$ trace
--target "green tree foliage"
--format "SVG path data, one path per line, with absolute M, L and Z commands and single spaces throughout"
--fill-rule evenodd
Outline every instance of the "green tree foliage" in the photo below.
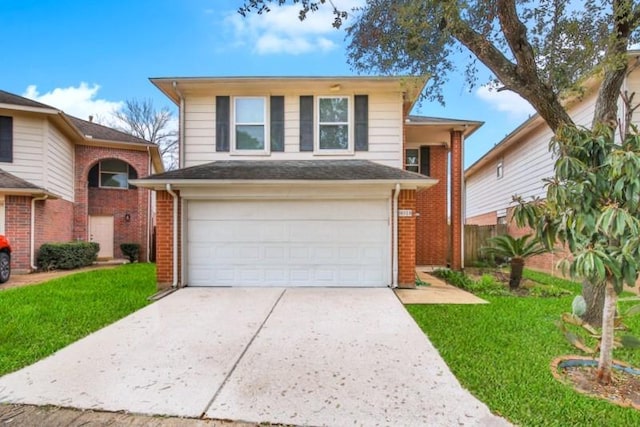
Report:
M 510 288 L 515 289 L 519 287 L 522 279 L 522 274 L 526 259 L 538 255 L 548 252 L 550 251 L 543 246 L 535 239 L 531 239 L 531 234 L 516 238 L 509 235 L 503 235 L 494 237 L 489 240 L 490 246 L 483 248 L 485 254 L 496 256 L 504 259 L 508 259 L 510 263 L 510 278 L 509 282 Z
M 609 383 L 613 347 L 615 310 L 617 297 L 624 285 L 635 286 L 640 266 L 640 136 L 636 131 L 624 136 L 620 143 L 616 143 L 614 129 L 605 125 L 598 125 L 592 130 L 568 126 L 561 128 L 551 143 L 551 149 L 556 156 L 555 176 L 546 181 L 547 196 L 545 200 L 537 200 L 532 203 L 518 197 L 514 216 L 519 226 L 529 226 L 535 229 L 538 237 L 550 249 L 557 241 L 569 248 L 573 256 L 571 260 L 565 260 L 564 267 L 574 277 L 586 278 L 592 283 L 601 284 L 605 291 L 602 331 L 602 342 L 599 369 L 599 380 Z

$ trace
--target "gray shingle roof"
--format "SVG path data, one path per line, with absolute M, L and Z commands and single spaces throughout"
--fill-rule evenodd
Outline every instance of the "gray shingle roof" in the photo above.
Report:
M 42 190 L 42 188 L 35 185 L 27 181 L 13 175 L 1 169 L 0 170 L 0 188 L 6 189 L 27 190 Z
M 21 96 L 1 90 L 0 91 L 0 103 L 5 104 L 15 105 L 39 108 L 56 109 L 53 107 Z
M 92 122 L 77 118 L 73 116 L 67 115 L 67 116 L 71 121 L 85 136 L 89 136 L 95 139 L 136 143 L 149 144 L 150 142 L 121 131 Z
M 234 160 L 232 161 L 217 161 L 201 165 L 171 171 L 146 177 L 141 180 L 149 180 L 311 180 L 329 181 L 352 180 L 430 180 L 431 178 L 415 173 L 365 160 L 242 160 Z

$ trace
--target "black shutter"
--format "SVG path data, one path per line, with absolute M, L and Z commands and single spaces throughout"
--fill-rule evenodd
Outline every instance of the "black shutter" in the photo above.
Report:
M 216 151 L 223 152 L 228 152 L 230 149 L 230 96 L 216 96 Z
M 0 162 L 12 162 L 13 131 L 13 117 L 5 116 L 0 116 Z
M 313 96 L 300 96 L 300 152 L 309 151 L 313 151 L 314 120 L 313 119 Z
M 270 133 L 271 139 L 270 146 L 272 152 L 280 152 L 284 151 L 284 96 L 270 96 Z
M 430 147 L 428 146 L 421 146 L 420 149 L 420 174 L 429 176 L 430 172 Z
M 355 151 L 368 151 L 368 95 L 355 95 L 354 99 L 355 109 L 355 127 L 354 131 L 355 143 Z

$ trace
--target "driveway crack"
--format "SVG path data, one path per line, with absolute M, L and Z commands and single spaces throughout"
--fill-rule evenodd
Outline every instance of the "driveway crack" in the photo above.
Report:
M 279 303 L 282 298 L 286 292 L 286 287 L 278 297 L 265 318 L 249 341 L 236 361 L 215 393 L 206 406 L 203 412 L 201 413 L 200 418 L 204 418 L 207 412 L 213 404 L 235 371 L 237 367 L 253 343 L 256 338 L 259 334 Z

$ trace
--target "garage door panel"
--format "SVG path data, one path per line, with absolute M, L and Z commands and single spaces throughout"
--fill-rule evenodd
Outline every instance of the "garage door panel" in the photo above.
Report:
M 189 285 L 205 286 L 387 286 L 390 281 L 390 243 L 389 200 L 374 200 L 249 201 L 189 201 L 187 208 L 188 216 L 187 232 L 188 244 L 187 271 Z

